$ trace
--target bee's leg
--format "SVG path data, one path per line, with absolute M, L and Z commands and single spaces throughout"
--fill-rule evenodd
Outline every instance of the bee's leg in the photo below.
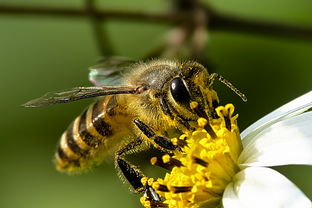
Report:
M 162 201 L 158 194 L 156 192 L 151 186 L 146 183 L 147 184 L 142 184 L 142 178 L 145 177 L 143 173 L 135 166 L 126 161 L 123 157 L 124 156 L 134 148 L 137 146 L 141 145 L 143 141 L 140 137 L 138 139 L 134 141 L 123 147 L 123 148 L 116 152 L 115 157 L 116 164 L 126 179 L 134 189 L 136 192 L 144 194 L 145 202 L 149 203 L 151 208 L 157 207 L 161 208 L 163 207 L 167 207 L 167 205 L 162 203 Z
M 146 136 L 154 142 L 162 149 L 171 151 L 174 150 L 178 150 L 181 148 L 178 146 L 173 144 L 170 140 L 165 138 L 166 137 L 158 136 L 157 136 L 153 130 L 141 121 L 137 119 L 135 119 L 134 122 L 138 128 L 142 131 L 145 136 Z
M 115 157 L 116 166 L 119 168 L 124 176 L 128 181 L 135 191 L 140 192 L 144 191 L 144 188 L 141 182 L 141 180 L 144 176 L 142 172 L 136 167 L 132 165 L 124 159 L 124 156 L 131 150 L 142 143 L 142 139 L 138 137 L 138 139 L 132 142 L 131 142 L 118 151 L 116 152 Z

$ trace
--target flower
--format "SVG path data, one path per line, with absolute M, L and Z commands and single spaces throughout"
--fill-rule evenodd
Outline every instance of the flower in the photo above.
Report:
M 156 205 L 160 207 L 178 208 L 207 207 L 216 207 L 222 204 L 224 208 L 274 208 L 281 207 L 308 208 L 312 207 L 311 201 L 291 182 L 285 177 L 276 171 L 267 167 L 293 164 L 312 165 L 312 112 L 308 110 L 312 109 L 312 91 L 273 111 L 253 124 L 240 134 L 236 122 L 238 115 L 234 115 L 234 106 L 230 104 L 216 108 L 217 118 L 207 120 L 201 117 L 198 121 L 198 126 L 195 131 L 186 132 L 178 138 L 173 138 L 172 142 L 181 147 L 181 151 L 177 151 L 172 155 L 165 155 L 160 159 L 152 157 L 152 164 L 166 167 L 171 170 L 164 178 L 152 179 L 143 178 L 141 183 L 151 185 L 164 200 Z M 146 196 L 141 198 L 142 204 L 146 207 L 154 207 L 151 201 Z

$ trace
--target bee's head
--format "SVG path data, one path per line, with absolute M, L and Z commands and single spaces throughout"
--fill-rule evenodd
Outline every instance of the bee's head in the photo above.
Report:
M 215 107 L 218 106 L 218 98 L 215 91 L 211 88 L 212 80 L 205 67 L 196 62 L 189 62 L 181 63 L 177 61 L 160 60 L 156 60 L 138 66 L 133 76 L 129 76 L 130 81 L 126 82 L 132 85 L 140 85 L 144 86 L 146 90 L 142 93 L 140 93 L 140 105 L 140 111 L 145 110 L 145 112 L 154 112 L 147 115 L 160 115 L 154 119 L 161 118 L 160 114 L 156 114 L 161 111 L 172 119 L 187 123 L 195 121 L 200 117 L 207 118 L 215 115 Z
M 179 114 L 188 119 L 195 120 L 199 117 L 207 118 L 214 115 L 214 110 L 216 106 L 218 106 L 219 101 L 216 93 L 211 87 L 211 80 L 206 68 L 200 64 L 196 62 L 186 62 L 186 63 L 179 65 L 179 73 L 169 81 L 169 90 L 168 99 L 172 104 Z

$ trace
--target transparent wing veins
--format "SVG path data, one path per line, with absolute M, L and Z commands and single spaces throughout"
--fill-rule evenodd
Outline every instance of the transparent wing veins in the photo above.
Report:
M 76 101 L 82 99 L 101 96 L 117 94 L 133 94 L 138 93 L 138 87 L 118 86 L 105 86 L 101 87 L 78 87 L 52 92 L 47 93 L 41 97 L 38 98 L 30 101 L 24 104 L 23 105 L 23 106 L 28 107 L 38 107 L 51 105 L 70 102 Z

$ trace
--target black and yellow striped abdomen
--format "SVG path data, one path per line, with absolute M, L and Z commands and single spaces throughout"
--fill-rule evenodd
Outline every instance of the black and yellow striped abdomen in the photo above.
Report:
M 116 107 L 113 101 L 115 97 L 113 96 L 108 96 L 99 100 L 94 104 L 92 105 L 73 121 L 61 137 L 60 142 L 55 155 L 57 170 L 72 172 L 73 171 L 85 169 L 102 159 L 101 155 L 112 138 L 116 136 L 114 129 L 115 124 L 111 121 L 115 118 L 114 112 Z

